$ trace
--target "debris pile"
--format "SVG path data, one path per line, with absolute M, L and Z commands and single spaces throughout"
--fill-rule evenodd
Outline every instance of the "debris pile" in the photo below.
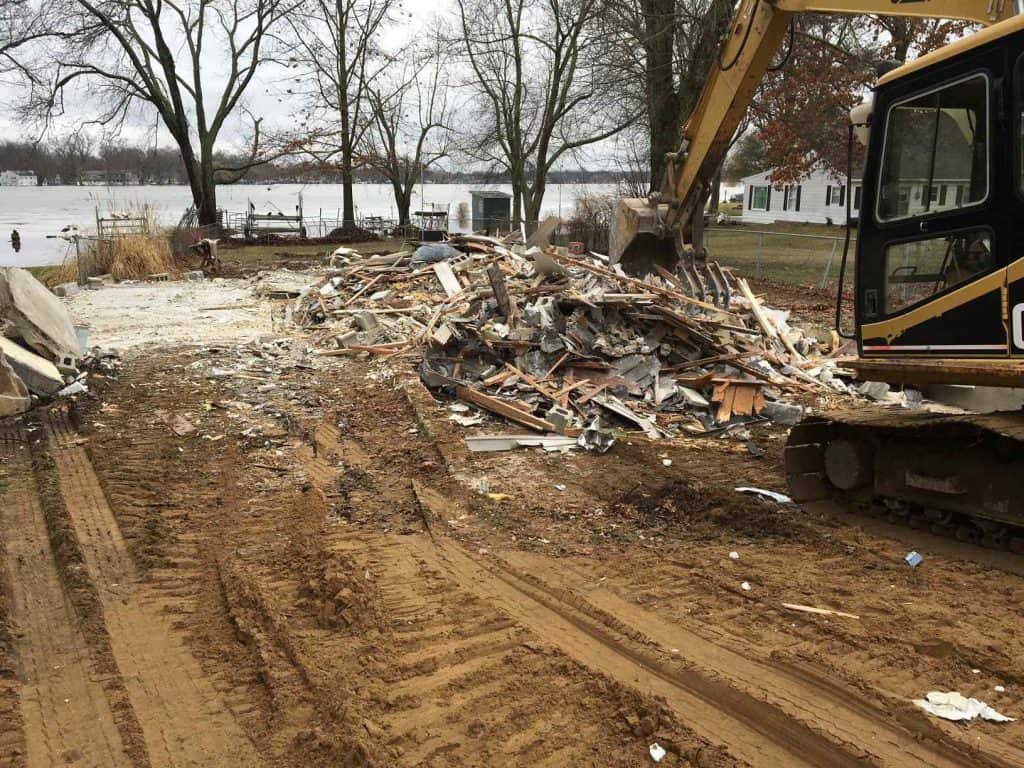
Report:
M 79 368 L 83 350 L 79 335 L 63 302 L 27 271 L 19 268 L 0 268 L 0 417 L 23 413 L 32 406 L 32 398 L 47 399 L 85 392 L 84 375 Z
M 633 427 L 653 439 L 669 435 L 740 430 L 747 423 L 772 419 L 792 424 L 802 416 L 802 407 L 785 402 L 812 394 L 846 392 L 846 385 L 833 376 L 835 362 L 818 354 L 817 341 L 787 324 L 787 313 L 765 307 L 746 283 L 713 266 L 714 297 L 694 298 L 693 269 L 674 273 L 662 268 L 642 278 L 630 276 L 598 254 L 572 255 L 564 248 L 517 245 L 485 236 L 459 235 L 442 244 L 358 260 L 336 253 L 320 282 L 305 289 L 290 308 L 292 322 L 319 333 L 318 355 L 417 355 L 422 382 L 462 401 L 452 419 L 468 426 L 477 422 L 462 404 L 497 415 L 535 432 L 574 437 L 585 447 L 607 449 L 606 425 Z M 496 441 L 470 441 L 479 451 L 545 443 L 519 435 Z

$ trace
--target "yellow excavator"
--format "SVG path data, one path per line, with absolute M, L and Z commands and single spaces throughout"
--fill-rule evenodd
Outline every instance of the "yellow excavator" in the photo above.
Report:
M 962 19 L 981 24 L 982 30 L 881 75 L 869 100 L 852 114 L 858 136 L 867 146 L 859 199 L 854 291 L 857 358 L 849 363 L 861 379 L 900 385 L 966 385 L 1024 388 L 1024 0 L 742 0 L 696 109 L 685 126 L 681 150 L 668 156 L 663 188 L 648 198 L 619 200 L 610 237 L 610 260 L 636 272 L 670 264 L 698 290 L 720 277 L 708 267 L 703 240 L 704 209 L 713 178 L 761 80 L 781 46 L 796 13 L 825 13 Z M 793 428 L 784 453 L 790 493 L 798 501 L 832 498 L 986 546 L 1024 550 L 1024 413 L 964 416 L 860 409 L 808 419 Z

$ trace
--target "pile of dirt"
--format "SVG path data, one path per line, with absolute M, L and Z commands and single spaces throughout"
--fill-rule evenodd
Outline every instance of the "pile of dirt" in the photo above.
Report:
M 803 535 L 803 527 L 796 520 L 791 508 L 777 503 L 739 494 L 698 480 L 682 477 L 648 490 L 634 490 L 620 497 L 613 507 L 616 512 L 630 519 L 636 518 L 647 526 L 666 525 L 683 530 L 684 535 L 718 537 L 725 531 L 755 538 L 795 539 Z

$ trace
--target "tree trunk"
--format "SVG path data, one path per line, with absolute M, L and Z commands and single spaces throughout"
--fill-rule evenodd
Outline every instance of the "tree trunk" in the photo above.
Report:
M 708 208 L 708 213 L 715 217 L 718 213 L 721 193 L 722 171 L 721 167 L 712 179 L 711 191 Z
M 356 225 L 354 209 L 353 188 L 352 153 L 350 146 L 346 145 L 343 149 L 341 176 L 342 176 L 343 216 L 342 227 L 345 229 L 354 229 Z
M 665 155 L 678 149 L 680 127 L 679 102 L 674 82 L 673 65 L 675 22 L 675 0 L 641 0 L 641 7 L 644 19 L 645 86 L 650 136 L 650 190 L 656 191 L 661 189 L 666 166 Z
M 399 226 L 406 226 L 410 224 L 410 213 L 412 192 L 414 187 L 414 181 L 406 189 L 401 183 L 393 183 L 394 194 L 399 220 Z

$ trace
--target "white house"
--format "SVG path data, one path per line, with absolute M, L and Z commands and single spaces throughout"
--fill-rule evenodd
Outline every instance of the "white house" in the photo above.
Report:
M 845 220 L 848 191 L 844 182 L 837 181 L 833 176 L 822 170 L 816 170 L 806 179 L 797 184 L 773 185 L 770 179 L 772 174 L 771 170 L 742 178 L 743 191 L 742 223 L 767 224 L 778 222 L 795 222 L 843 225 Z M 861 199 L 861 186 L 859 178 L 852 181 L 853 193 L 851 216 L 855 219 L 859 214 Z
M 35 171 L 24 171 L 8 170 L 0 172 L 0 186 L 35 186 L 39 183 Z

